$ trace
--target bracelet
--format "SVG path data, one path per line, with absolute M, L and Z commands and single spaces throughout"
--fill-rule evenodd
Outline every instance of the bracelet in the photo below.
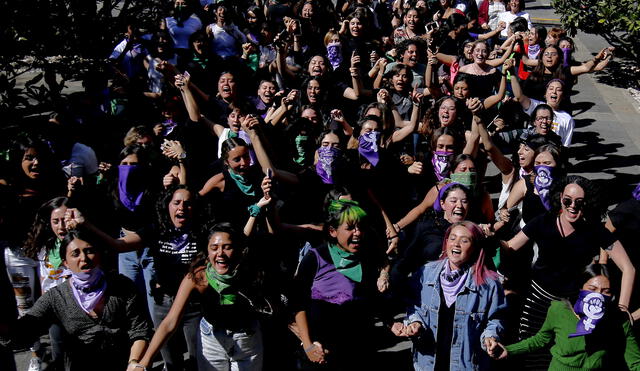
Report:
M 141 362 L 137 359 L 130 359 L 128 362 L 128 364 L 134 363 L 138 363 Z
M 394 223 L 396 224 L 393 224 L 394 229 L 396 229 L 396 231 L 400 232 L 402 231 L 402 227 L 401 229 L 398 223 Z
M 305 353 L 307 353 L 311 350 L 316 347 L 316 344 L 312 343 L 312 345 L 306 348 L 303 348 Z
M 391 241 L 396 238 L 399 238 L 397 234 L 392 236 L 391 236 L 388 238 L 386 239 L 389 241 Z

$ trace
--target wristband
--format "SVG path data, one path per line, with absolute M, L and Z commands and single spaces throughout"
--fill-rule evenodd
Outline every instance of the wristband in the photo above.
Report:
M 254 205 L 251 205 L 247 208 L 251 217 L 259 217 L 261 213 L 262 209 L 256 204 L 252 204 Z
M 316 347 L 316 344 L 312 343 L 312 345 L 306 348 L 303 348 L 305 352 L 306 353 L 307 353 L 311 350 Z
M 398 237 L 397 233 L 396 235 L 391 236 L 388 238 L 387 239 L 388 241 L 392 241 L 393 239 L 398 238 Z

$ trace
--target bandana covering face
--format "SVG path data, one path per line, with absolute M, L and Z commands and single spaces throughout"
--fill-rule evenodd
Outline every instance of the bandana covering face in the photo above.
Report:
M 118 186 L 120 202 L 128 209 L 133 212 L 141 203 L 144 190 L 143 177 L 144 179 L 143 169 L 138 165 L 118 165 L 119 173 Z
M 320 147 L 317 152 L 318 152 L 318 161 L 316 164 L 316 172 L 322 180 L 324 184 L 334 184 L 333 174 L 335 169 L 335 163 L 340 154 L 340 150 L 337 148 L 328 146 L 324 147 Z
M 106 282 L 103 271 L 98 268 L 93 268 L 90 272 L 86 273 L 84 272 L 78 273 L 72 272 L 71 286 L 74 297 L 82 309 L 87 313 L 92 312 L 103 296 L 106 289 Z
M 372 131 L 370 132 L 361 134 L 359 137 L 359 146 L 358 150 L 360 154 L 368 160 L 374 167 L 378 164 L 379 160 L 378 143 L 380 136 L 380 132 L 376 131 Z
M 570 64 L 571 56 L 571 48 L 562 48 L 563 56 L 563 67 L 567 68 Z
M 362 282 L 362 266 L 358 255 L 344 250 L 333 244 L 329 244 L 329 250 L 332 261 L 337 270 L 342 274 L 353 281 L 358 282 Z
M 548 210 L 550 210 L 551 204 L 550 190 L 554 180 L 553 176 L 554 168 L 546 165 L 538 165 L 534 167 L 534 171 L 536 175 L 534 182 L 534 186 L 544 206 Z
M 453 182 L 459 183 L 467 187 L 473 193 L 475 190 L 477 182 L 477 172 L 460 172 L 458 173 L 453 173 L 449 176 Z
M 233 274 L 220 274 L 214 269 L 210 263 L 208 263 L 205 271 L 207 280 L 210 286 L 219 294 L 220 298 L 220 305 L 230 305 L 234 304 L 238 296 L 234 293 L 233 284 L 235 276 L 235 270 Z
M 457 295 L 461 292 L 466 282 L 469 270 L 463 267 L 456 270 L 452 271 L 448 260 L 446 260 L 444 269 L 440 275 L 440 282 L 443 294 L 447 307 L 451 307 L 455 303 Z
M 596 327 L 598 323 L 603 317 L 606 311 L 606 307 L 611 298 L 595 292 L 585 290 L 581 290 L 578 299 L 575 304 L 573 309 L 580 318 L 576 327 L 576 332 L 567 336 L 570 338 L 591 334 Z
M 332 42 L 327 45 L 327 56 L 334 70 L 338 68 L 342 62 L 344 60 L 343 59 L 341 51 L 341 43 L 339 42 Z
M 434 151 L 432 158 L 432 163 L 436 177 L 437 177 L 438 181 L 441 181 L 449 175 L 450 171 L 450 159 L 453 157 L 454 153 L 452 152 L 438 151 Z
M 635 199 L 639 201 L 640 201 L 640 184 L 638 184 L 636 188 L 634 190 L 632 194 Z

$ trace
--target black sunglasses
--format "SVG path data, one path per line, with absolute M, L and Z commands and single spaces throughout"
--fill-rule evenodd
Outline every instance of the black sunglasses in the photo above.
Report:
M 577 211 L 581 210 L 584 207 L 585 203 L 584 199 L 576 199 L 574 200 L 570 198 L 562 198 L 562 203 L 566 208 L 570 207 L 573 203 L 575 211 Z

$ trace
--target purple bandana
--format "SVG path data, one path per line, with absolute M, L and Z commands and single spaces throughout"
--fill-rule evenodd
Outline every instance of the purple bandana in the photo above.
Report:
M 537 59 L 539 53 L 541 48 L 539 44 L 532 44 L 528 46 L 528 58 L 533 59 Z
M 339 157 L 340 153 L 340 149 L 328 146 L 320 147 L 317 152 L 318 154 L 318 161 L 316 164 L 316 172 L 320 177 L 325 184 L 334 184 L 333 176 L 333 172 L 335 168 L 335 160 Z
M 72 272 L 72 277 L 70 281 L 71 286 L 74 297 L 82 309 L 87 313 L 92 312 L 103 296 L 106 289 L 106 282 L 103 271 L 99 268 L 93 268 L 90 272 L 86 273 L 84 272 L 78 273 Z
M 440 275 L 440 282 L 443 294 L 447 307 L 451 307 L 455 302 L 458 294 L 461 292 L 465 285 L 469 270 L 462 268 L 452 271 L 448 260 L 446 260 L 444 269 Z
M 634 190 L 632 194 L 635 199 L 639 201 L 640 201 L 640 184 L 638 184 L 636 188 Z
M 563 56 L 563 67 L 567 68 L 570 64 L 571 58 L 571 48 L 562 48 Z
M 577 324 L 575 333 L 569 334 L 569 338 L 591 334 L 596 327 L 598 323 L 603 317 L 606 311 L 606 307 L 610 299 L 610 297 L 594 292 L 585 290 L 581 290 L 578 299 L 573 308 L 575 312 L 580 318 Z
M 118 186 L 120 202 L 128 209 L 133 212 L 141 203 L 144 191 L 143 175 L 142 168 L 138 165 L 118 165 L 119 173 Z
M 362 133 L 359 137 L 359 146 L 358 150 L 360 154 L 368 160 L 374 167 L 378 164 L 379 160 L 378 143 L 380 136 L 380 132 L 376 131 L 372 131 L 367 133 Z
M 436 200 L 434 201 L 433 208 L 435 211 L 439 212 L 443 211 L 442 207 L 440 204 L 440 200 L 441 200 L 443 196 L 445 191 L 452 186 L 458 184 L 460 184 L 456 182 L 452 182 L 445 184 L 439 191 Z
M 335 70 L 339 67 L 343 60 L 341 49 L 341 42 L 332 42 L 327 45 L 327 56 L 334 70 Z
M 445 178 L 449 176 L 450 170 L 450 165 L 451 167 L 450 160 L 454 154 L 453 152 L 439 151 L 433 151 L 432 161 L 433 169 L 438 181 L 442 181 Z
M 166 136 L 170 134 L 174 129 L 177 125 L 178 124 L 171 119 L 168 119 L 162 123 L 163 129 L 161 135 L 162 136 Z
M 547 210 L 551 210 L 551 203 L 550 190 L 554 180 L 553 175 L 554 171 L 554 167 L 549 166 L 545 165 L 538 165 L 534 167 L 534 171 L 536 175 L 534 182 L 534 186 L 544 206 Z

